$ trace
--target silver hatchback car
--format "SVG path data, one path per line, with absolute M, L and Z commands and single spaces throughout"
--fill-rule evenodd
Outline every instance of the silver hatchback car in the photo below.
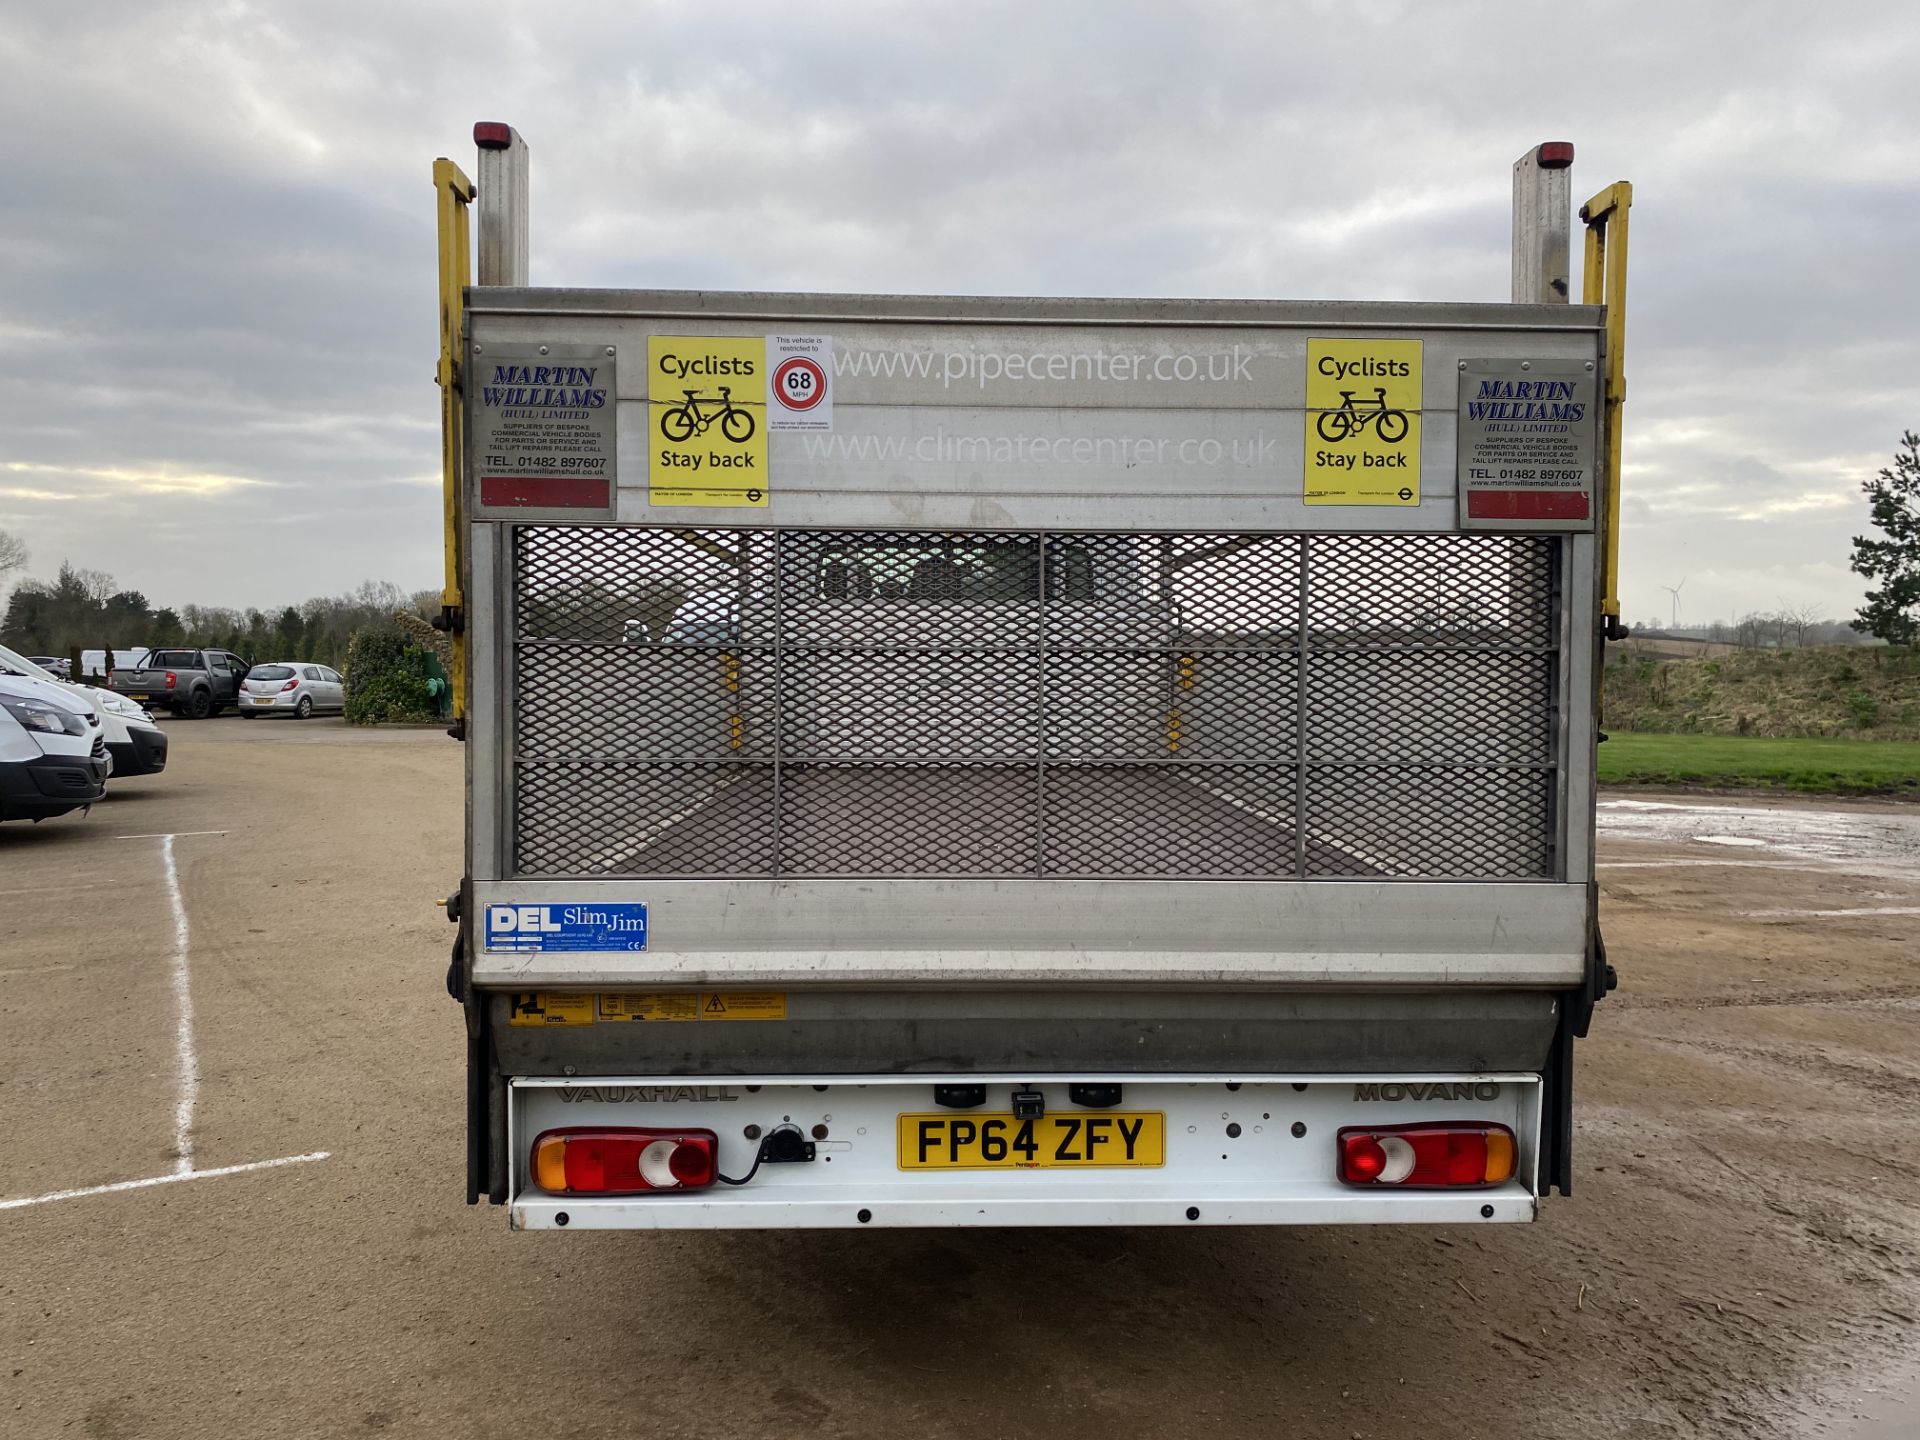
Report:
M 344 684 L 342 676 L 329 667 L 310 662 L 279 662 L 253 665 L 248 671 L 240 689 L 237 708 L 243 717 L 251 718 L 264 714 L 289 715 L 303 720 L 318 712 L 344 712 Z

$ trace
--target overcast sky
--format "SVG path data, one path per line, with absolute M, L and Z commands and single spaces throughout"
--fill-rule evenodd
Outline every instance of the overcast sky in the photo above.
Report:
M 0 32 L 0 525 L 25 537 L 41 577 L 65 558 L 108 571 L 158 604 L 278 605 L 381 577 L 413 589 L 439 583 L 432 158 L 445 153 L 471 169 L 473 120 L 510 120 L 532 144 L 535 284 L 1001 293 L 1505 300 L 1511 160 L 1536 140 L 1574 140 L 1578 198 L 1622 177 L 1635 183 L 1623 589 L 1629 619 L 1666 614 L 1675 583 L 1690 620 L 1803 601 L 1844 619 L 1859 597 L 1846 542 L 1866 524 L 1859 485 L 1920 420 L 1920 11 L 1904 3 L 1449 4 L 1356 0 L 1312 4 L 934 3 L 361 3 L 19 3 Z

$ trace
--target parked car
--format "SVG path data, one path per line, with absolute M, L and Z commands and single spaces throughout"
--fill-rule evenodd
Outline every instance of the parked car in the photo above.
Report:
M 169 647 L 151 651 L 135 667 L 115 668 L 109 678 L 110 689 L 139 703 L 170 708 L 175 714 L 197 719 L 207 718 L 237 703 L 241 684 L 249 670 L 249 662 L 230 652 L 210 649 Z
M 71 659 L 52 656 L 33 656 L 28 658 L 31 662 L 61 681 L 71 680 Z
M 109 760 L 99 721 L 87 703 L 57 682 L 8 673 L 0 675 L 0 821 L 22 819 L 43 820 L 91 805 L 103 795 Z
M 243 717 L 251 718 L 262 714 L 281 714 L 303 719 L 320 712 L 344 712 L 344 682 L 341 675 L 329 667 L 310 662 L 275 662 L 253 666 L 241 686 L 239 710 Z
M 165 769 L 169 743 L 165 732 L 154 723 L 149 713 L 130 699 L 99 687 L 71 684 L 60 674 L 39 663 L 35 658 L 23 656 L 0 645 L 0 673 L 58 684 L 70 693 L 80 696 L 94 711 L 106 741 L 112 775 L 131 776 L 157 773 Z

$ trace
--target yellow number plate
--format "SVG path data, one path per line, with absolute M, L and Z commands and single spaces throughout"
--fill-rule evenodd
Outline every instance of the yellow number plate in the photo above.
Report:
M 902 1170 L 955 1169 L 1146 1168 L 1164 1166 L 1165 1116 L 1158 1112 L 1087 1111 L 1049 1114 L 1037 1120 L 1019 1120 L 1009 1114 L 905 1113 L 898 1115 L 898 1165 Z
M 272 705 L 274 702 L 274 697 L 268 696 L 266 697 L 254 697 L 252 701 L 255 705 Z

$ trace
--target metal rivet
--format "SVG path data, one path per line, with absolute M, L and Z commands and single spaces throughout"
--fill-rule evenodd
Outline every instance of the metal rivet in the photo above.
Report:
M 1596 368 L 1593 362 L 1586 362 L 1584 368 L 1586 371 L 1591 372 Z
M 863 1209 L 857 1212 L 857 1221 L 862 1224 L 866 1224 L 870 1222 L 872 1217 L 870 1210 Z
M 1188 1207 L 1185 1212 L 1186 1218 L 1190 1221 L 1195 1221 L 1199 1219 L 1201 1213 L 1198 1207 Z
M 571 1077 L 577 1075 L 577 1068 L 571 1065 L 563 1065 L 562 1070 L 564 1075 Z
M 477 355 L 483 353 L 482 345 L 476 344 L 473 347 L 473 353 Z
M 759 1139 L 762 1133 L 761 1127 L 756 1124 L 750 1124 L 744 1127 L 743 1134 L 745 1138 L 751 1141 Z
M 1242 1132 L 1241 1127 L 1238 1123 L 1230 1123 L 1226 1128 L 1226 1132 L 1229 1138 L 1239 1138 Z
M 606 346 L 605 353 L 610 357 L 615 356 L 615 347 L 611 346 Z
M 1480 1212 L 1483 1218 L 1492 1219 L 1495 1213 L 1494 1208 L 1491 1204 L 1486 1204 L 1481 1207 Z
M 1519 367 L 1523 370 L 1530 370 L 1530 362 L 1526 361 L 1521 361 Z
M 1458 361 L 1458 368 L 1463 371 L 1467 369 L 1468 362 L 1464 360 Z
M 544 345 L 538 347 L 538 354 L 545 355 L 549 353 L 549 347 Z
M 556 1224 L 563 1227 L 570 1223 L 570 1215 L 566 1212 L 558 1212 L 555 1217 Z
M 1294 1138 L 1303 1138 L 1307 1132 L 1307 1126 L 1302 1122 L 1297 1121 L 1292 1124 L 1290 1132 Z

